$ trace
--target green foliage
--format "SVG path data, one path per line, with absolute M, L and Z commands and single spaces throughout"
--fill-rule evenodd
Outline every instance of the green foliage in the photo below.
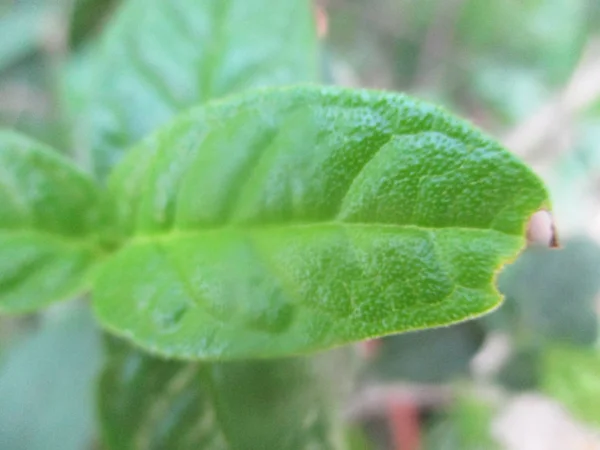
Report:
M 26 339 L 7 351 L 3 356 L 0 375 L 0 448 L 14 450 L 79 450 L 88 448 L 94 436 L 93 386 L 100 366 L 101 354 L 99 334 L 88 309 L 78 307 L 65 311 L 58 317 L 49 316 L 41 327 Z
M 316 350 L 376 336 L 457 322 L 493 309 L 500 299 L 493 285 L 494 273 L 503 262 L 514 257 L 524 244 L 523 231 L 529 216 L 548 202 L 544 188 L 532 172 L 494 142 L 440 110 L 403 96 L 336 89 L 300 88 L 259 92 L 191 111 L 142 144 L 119 167 L 109 185 L 118 203 L 119 225 L 129 233 L 129 244 L 103 268 L 95 290 L 95 310 L 108 328 L 162 354 L 188 358 L 227 358 L 279 356 Z
M 0 132 L 0 247 L 2 251 L 0 258 L 0 310 L 10 312 L 25 311 L 40 307 L 54 301 L 72 298 L 85 287 L 88 272 L 100 255 L 97 236 L 101 221 L 101 195 L 91 180 L 64 159 L 42 144 L 9 132 Z
M 564 345 L 551 347 L 544 353 L 543 362 L 543 372 L 542 389 L 568 407 L 572 413 L 581 419 L 600 427 L 600 404 L 598 400 L 600 396 L 600 354 L 597 348 L 593 349 L 583 349 Z
M 153 358 L 118 342 L 111 342 L 109 360 L 100 380 L 99 398 L 104 440 L 108 450 L 200 449 L 255 450 L 277 450 L 332 449 L 343 448 L 332 418 L 330 393 L 315 362 L 304 358 L 277 360 L 210 364 L 200 363 L 177 363 Z
M 433 107 L 400 95 L 334 89 L 292 88 L 265 91 L 213 101 L 252 88 L 318 80 L 313 1 L 219 0 L 18 0 L 35 12 L 0 20 L 0 103 L 0 123 L 35 132 L 41 139 L 76 155 L 77 162 L 108 185 L 106 192 L 47 147 L 11 133 L 0 133 L 0 311 L 26 312 L 93 287 L 95 309 L 106 328 L 137 343 L 141 348 L 111 339 L 97 392 L 103 449 L 337 449 L 370 447 L 358 429 L 344 443 L 326 377 L 344 385 L 351 376 L 348 366 L 325 353 L 324 360 L 337 367 L 333 374 L 322 374 L 321 358 L 289 357 L 371 337 L 453 323 L 477 316 L 499 305 L 494 274 L 524 246 L 524 227 L 531 212 L 550 205 L 543 185 L 522 163 L 470 126 Z M 578 54 L 584 29 L 583 0 L 528 1 L 516 8 L 495 0 L 473 21 L 469 0 L 457 33 L 461 53 L 443 60 L 427 51 L 444 1 L 381 1 L 405 21 L 387 39 L 366 30 L 347 47 L 378 55 L 359 64 L 374 75 L 392 67 L 394 82 L 418 80 L 429 57 L 448 69 L 442 98 L 457 98 L 450 91 L 462 83 L 511 112 L 528 103 L 520 76 L 544 86 L 534 92 L 544 97 L 548 87 L 567 75 Z M 49 325 L 22 354 L 2 343 L 0 448 L 77 450 L 93 444 L 89 387 L 98 365 L 98 336 L 88 317 L 71 323 L 70 318 Z M 440 382 L 462 375 L 483 337 L 479 323 L 471 323 L 386 338 L 373 370 L 381 377 Z M 462 401 L 447 419 L 457 448 L 493 448 L 483 430 L 489 422 L 488 408 Z M 22 87 L 37 101 L 32 113 L 21 111 L 21 96 L 5 110 L 5 97 Z M 67 64 L 61 102 L 54 90 L 55 70 Z M 72 133 L 64 133 L 56 105 L 60 101 L 71 117 Z M 138 141 L 190 107 L 210 102 L 176 119 L 138 145 Z M 587 321 L 575 341 L 588 344 L 595 335 Z M 47 6 L 65 3 L 74 9 L 47 17 Z M 201 359 L 190 362 L 158 359 L 144 349 L 179 358 Z M 380 6 L 367 0 L 362 16 L 369 20 Z M 72 17 L 62 46 L 63 29 L 54 20 Z M 489 45 L 498 50 L 493 59 L 482 57 Z M 507 39 L 505 25 L 518 28 Z
M 89 54 L 90 74 L 84 81 L 70 79 L 83 92 L 84 100 L 71 114 L 79 123 L 76 131 L 78 144 L 91 150 L 91 164 L 96 174 L 103 178 L 124 153 L 126 148 L 187 107 L 249 88 L 315 80 L 317 73 L 317 59 L 311 7 L 307 0 L 292 0 L 277 2 L 266 0 L 212 0 L 208 1 L 186 0 L 130 0 L 122 4 L 104 31 L 99 47 Z

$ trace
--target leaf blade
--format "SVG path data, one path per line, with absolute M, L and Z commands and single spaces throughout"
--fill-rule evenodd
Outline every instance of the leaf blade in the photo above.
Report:
M 328 88 L 271 89 L 192 111 L 146 141 L 117 170 L 109 185 L 119 200 L 119 220 L 130 235 L 130 242 L 105 269 L 97 284 L 96 309 L 101 320 L 114 331 L 128 335 L 144 347 L 170 356 L 207 359 L 281 356 L 312 351 L 386 334 L 448 324 L 474 317 L 496 307 L 500 299 L 493 285 L 496 270 L 506 261 L 514 258 L 524 244 L 524 230 L 529 216 L 548 202 L 545 188 L 533 173 L 497 144 L 441 110 L 399 95 Z M 154 276 L 154 288 L 146 282 Z
M 0 310 L 7 312 L 25 312 L 74 295 L 86 287 L 88 272 L 100 257 L 101 251 L 96 244 L 97 227 L 100 221 L 100 212 L 101 195 L 92 181 L 68 162 L 44 145 L 11 132 L 0 132 Z

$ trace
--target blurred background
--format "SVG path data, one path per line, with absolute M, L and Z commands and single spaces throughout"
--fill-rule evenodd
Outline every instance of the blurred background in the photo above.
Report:
M 550 186 L 562 250 L 530 248 L 500 275 L 499 283 L 506 300 L 502 307 L 484 318 L 452 327 L 391 337 L 361 345 L 357 379 L 344 408 L 353 449 L 436 450 L 506 449 L 525 450 L 600 450 L 600 349 L 598 345 L 598 316 L 600 312 L 600 0 L 322 0 L 314 4 L 321 44 L 323 77 L 328 83 L 406 92 L 436 102 L 477 124 L 530 164 Z M 56 306 L 37 315 L 17 318 L 0 317 L 0 450 L 95 449 L 94 384 L 102 364 L 100 334 L 86 308 L 72 302 Z M 60 82 L 65 63 L 89 36 L 99 31 L 120 0 L 0 0 L 0 125 L 29 134 L 60 149 L 69 149 L 68 128 L 61 106 Z

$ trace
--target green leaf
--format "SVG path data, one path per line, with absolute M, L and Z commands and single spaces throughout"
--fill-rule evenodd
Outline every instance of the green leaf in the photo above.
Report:
M 114 341 L 111 345 L 111 354 L 100 380 L 99 398 L 104 440 L 108 450 L 199 449 L 218 449 L 239 450 L 254 449 L 303 450 L 308 448 L 325 449 L 342 448 L 327 405 L 328 395 L 319 371 L 311 361 L 305 358 L 213 364 L 173 362 L 157 359 Z
M 96 244 L 96 232 L 98 227 L 101 195 L 91 180 L 46 146 L 13 133 L 0 131 L 0 311 L 11 312 L 22 312 L 43 306 L 51 302 L 69 298 L 81 292 L 86 283 L 86 275 L 99 256 L 100 251 Z
M 586 349 L 564 346 L 556 346 L 547 350 L 543 357 L 543 372 L 542 388 L 545 392 L 554 397 L 570 409 L 570 411 L 581 419 L 589 422 L 600 427 L 600 405 L 598 401 L 600 397 L 600 354 L 597 348 L 593 349 Z
M 48 315 L 41 328 L 13 347 L 7 349 L 0 367 L 0 395 L 2 405 L 0 409 L 0 448 L 14 450 L 80 450 L 90 448 L 94 435 L 94 383 L 101 366 L 101 348 L 98 330 L 89 309 L 78 307 L 64 311 L 53 311 L 54 315 Z
M 208 100 L 252 87 L 288 84 L 315 80 L 317 76 L 317 54 L 311 4 L 310 0 L 290 0 L 274 2 L 270 0 L 129 0 L 123 4 L 107 27 L 100 46 L 89 62 L 94 68 L 94 76 L 87 82 L 85 107 L 73 111 L 73 119 L 79 119 L 78 144 L 90 147 L 93 168 L 100 177 L 104 177 L 128 147 L 185 108 Z
M 122 228 L 130 235 L 128 243 L 102 270 L 95 288 L 95 309 L 106 327 L 157 353 L 184 358 L 238 358 L 273 357 L 320 350 L 362 339 L 459 322 L 491 310 L 501 301 L 493 283 L 495 271 L 524 247 L 524 229 L 531 214 L 548 203 L 546 192 L 538 178 L 515 157 L 463 122 L 434 107 L 397 94 L 308 87 L 262 91 L 190 111 L 145 142 L 124 161 L 110 182 Z

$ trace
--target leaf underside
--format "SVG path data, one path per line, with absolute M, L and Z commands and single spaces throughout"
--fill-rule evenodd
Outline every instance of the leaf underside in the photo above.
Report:
M 105 326 L 150 350 L 173 357 L 215 359 L 274 357 L 319 350 L 366 338 L 458 322 L 481 314 L 499 305 L 500 297 L 493 284 L 496 271 L 523 248 L 525 224 L 532 213 L 549 203 L 541 181 L 515 157 L 465 123 L 432 106 L 401 95 L 330 88 L 304 87 L 266 90 L 190 111 L 142 143 L 117 169 L 109 186 L 118 203 L 119 224 L 126 233 L 127 244 L 103 269 L 96 286 L 95 308 Z
M 50 149 L 29 139 L 10 132 L 0 132 L 0 312 L 26 312 L 55 301 L 67 299 L 79 293 L 86 283 L 86 275 L 100 255 L 93 241 L 99 222 L 100 194 L 91 180 Z

